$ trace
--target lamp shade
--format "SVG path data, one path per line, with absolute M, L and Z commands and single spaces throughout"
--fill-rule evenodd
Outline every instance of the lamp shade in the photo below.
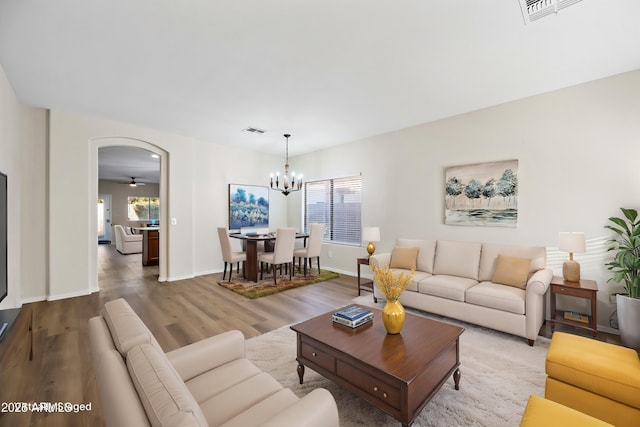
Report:
M 583 232 L 560 232 L 559 237 L 558 250 L 573 253 L 582 253 L 586 252 L 585 236 Z
M 371 242 L 375 242 L 380 241 L 380 231 L 379 227 L 363 227 L 362 230 L 362 240 L 364 241 Z

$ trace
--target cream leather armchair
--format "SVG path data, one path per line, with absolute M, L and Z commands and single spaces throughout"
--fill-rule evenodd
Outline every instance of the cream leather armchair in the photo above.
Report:
M 139 234 L 127 234 L 124 229 L 123 225 L 114 225 L 114 229 L 116 240 L 116 250 L 122 254 L 126 254 L 141 253 L 143 249 L 142 246 L 143 235 Z

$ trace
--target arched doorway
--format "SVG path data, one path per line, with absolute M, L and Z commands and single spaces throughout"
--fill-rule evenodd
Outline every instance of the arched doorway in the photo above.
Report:
M 98 200 L 98 181 L 99 175 L 98 168 L 99 152 L 101 148 L 110 147 L 133 147 L 145 150 L 152 154 L 159 156 L 158 162 L 160 167 L 159 176 L 159 199 L 166 201 L 159 206 L 160 234 L 158 276 L 158 281 L 166 281 L 168 276 L 169 254 L 167 247 L 169 228 L 166 219 L 168 219 L 168 181 L 167 176 L 168 152 L 149 142 L 134 138 L 112 137 L 92 138 L 90 150 L 91 159 L 89 171 L 90 193 L 89 244 L 90 259 L 92 260 L 89 270 L 89 279 L 91 292 L 99 291 L 98 276 L 98 209 L 96 201 Z M 141 177 L 137 177 L 139 182 L 143 181 Z

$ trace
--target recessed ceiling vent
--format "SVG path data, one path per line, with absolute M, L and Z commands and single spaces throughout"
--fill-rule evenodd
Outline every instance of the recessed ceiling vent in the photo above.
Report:
M 539 19 L 551 14 L 557 14 L 559 10 L 563 9 L 581 1 L 582 0 L 519 0 L 525 22 L 525 24 Z
M 265 132 L 266 131 L 253 127 L 248 127 L 244 129 L 244 131 L 252 133 L 260 134 L 264 134 Z

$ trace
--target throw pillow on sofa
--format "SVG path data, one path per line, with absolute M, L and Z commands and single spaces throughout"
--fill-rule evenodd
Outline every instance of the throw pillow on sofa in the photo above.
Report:
M 418 252 L 420 248 L 414 247 L 405 247 L 395 246 L 392 251 L 389 268 L 397 268 L 411 270 L 416 270 Z
M 492 278 L 492 282 L 505 285 L 517 287 L 522 289 L 526 288 L 531 260 L 529 259 L 508 256 L 502 255 L 498 255 L 495 270 Z

